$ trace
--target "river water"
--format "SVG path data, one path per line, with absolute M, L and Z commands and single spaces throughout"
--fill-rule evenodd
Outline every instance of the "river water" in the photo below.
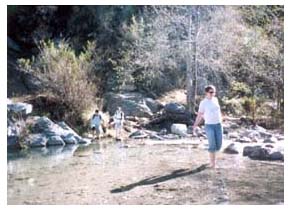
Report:
M 75 145 L 62 147 L 55 147 L 32 149 L 26 151 L 16 152 L 9 151 L 7 161 L 7 204 L 14 204 L 284 204 L 284 167 L 282 162 L 273 162 L 253 161 L 240 155 L 233 155 L 218 153 L 217 170 L 210 169 L 205 165 L 208 161 L 208 153 L 204 148 L 192 143 L 162 144 L 151 144 L 155 141 L 136 140 L 125 142 L 115 142 L 107 140 L 86 146 L 79 146 Z

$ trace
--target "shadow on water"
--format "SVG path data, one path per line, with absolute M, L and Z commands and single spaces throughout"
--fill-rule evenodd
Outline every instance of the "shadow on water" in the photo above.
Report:
M 203 164 L 197 168 L 192 170 L 186 169 L 179 169 L 174 171 L 169 174 L 163 176 L 157 177 L 159 176 L 155 176 L 141 180 L 141 181 L 117 188 L 110 191 L 112 193 L 119 193 L 131 190 L 136 187 L 138 186 L 147 185 L 151 185 L 177 178 L 186 176 L 198 173 L 206 169 L 208 164 Z

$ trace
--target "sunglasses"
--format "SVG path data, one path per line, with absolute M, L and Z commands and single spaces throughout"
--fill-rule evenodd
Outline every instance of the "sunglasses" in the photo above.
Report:
M 213 91 L 209 91 L 208 93 L 212 94 L 216 92 Z

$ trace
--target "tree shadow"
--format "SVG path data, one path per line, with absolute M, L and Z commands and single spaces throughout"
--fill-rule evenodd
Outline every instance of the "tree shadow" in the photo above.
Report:
M 162 176 L 155 176 L 141 180 L 135 183 L 134 183 L 114 189 L 109 192 L 113 193 L 119 193 L 131 190 L 136 187 L 138 186 L 147 185 L 157 184 L 158 183 L 167 181 L 171 179 L 182 177 L 198 173 L 206 169 L 208 164 L 203 164 L 197 168 L 192 170 L 186 169 L 179 169 L 174 171 L 169 174 Z

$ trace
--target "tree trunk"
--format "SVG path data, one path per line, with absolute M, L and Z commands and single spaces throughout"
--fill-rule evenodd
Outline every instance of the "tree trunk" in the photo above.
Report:
M 193 80 L 192 61 L 192 40 L 191 36 L 192 26 L 192 9 L 190 6 L 189 11 L 189 20 L 188 37 L 188 41 L 187 58 L 187 62 L 186 60 L 187 66 L 187 76 L 186 80 L 187 98 L 187 104 L 188 110 L 190 113 L 194 113 L 194 100 L 193 102 L 194 95 Z

